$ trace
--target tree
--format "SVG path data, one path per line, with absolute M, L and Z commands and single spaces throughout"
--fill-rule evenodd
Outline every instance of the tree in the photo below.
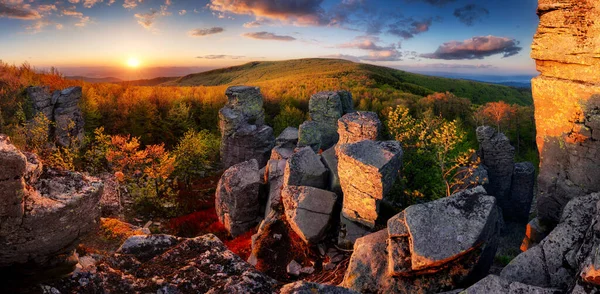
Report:
M 484 105 L 482 110 L 484 115 L 494 123 L 495 123 L 497 127 L 497 131 L 499 132 L 501 131 L 500 127 L 502 122 L 509 120 L 511 115 L 515 112 L 515 108 L 503 101 L 497 102 L 490 102 Z
M 192 130 L 188 130 L 181 139 L 173 152 L 176 158 L 174 175 L 179 179 L 183 180 L 188 186 L 193 178 L 203 177 L 206 173 L 218 159 L 219 155 L 219 147 L 220 141 L 218 137 L 205 130 L 198 132 Z

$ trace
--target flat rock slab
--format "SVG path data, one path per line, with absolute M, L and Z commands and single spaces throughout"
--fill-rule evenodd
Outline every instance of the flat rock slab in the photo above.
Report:
M 288 127 L 282 131 L 280 135 L 276 138 L 275 142 L 277 146 L 285 148 L 294 149 L 296 146 L 298 142 L 299 136 L 299 132 L 298 128 L 292 127 Z
M 419 270 L 439 265 L 449 261 L 477 247 L 482 243 L 486 241 L 498 220 L 495 198 L 476 191 L 472 193 L 464 193 L 423 204 L 413 205 L 404 210 L 406 225 L 410 235 L 411 261 L 413 270 Z
M 322 239 L 331 219 L 331 215 L 338 195 L 328 191 L 306 186 L 287 186 L 282 193 L 282 198 L 287 219 L 292 228 L 305 242 L 314 244 Z
M 286 164 L 284 175 L 284 185 L 289 186 L 309 186 L 324 189 L 327 187 L 327 180 L 328 174 L 327 170 L 324 166 L 319 157 L 310 147 L 305 147 L 300 149 L 289 158 Z

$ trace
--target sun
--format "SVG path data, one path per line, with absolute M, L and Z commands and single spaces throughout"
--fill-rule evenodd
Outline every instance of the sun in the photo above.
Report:
M 134 57 L 130 57 L 127 61 L 126 63 L 128 67 L 135 68 L 139 66 L 140 64 L 140 62 L 138 58 Z

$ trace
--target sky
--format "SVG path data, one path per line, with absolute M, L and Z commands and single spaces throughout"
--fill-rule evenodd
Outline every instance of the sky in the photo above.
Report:
M 535 64 L 530 57 L 530 47 L 538 22 L 536 0 L 198 0 L 194 1 L 176 0 L 0 0 L 0 60 L 12 64 L 27 62 L 37 68 L 43 69 L 53 66 L 65 74 L 98 77 L 112 76 L 127 79 L 175 76 L 254 61 L 323 57 L 344 59 L 413 71 L 432 71 L 492 75 L 535 74 Z

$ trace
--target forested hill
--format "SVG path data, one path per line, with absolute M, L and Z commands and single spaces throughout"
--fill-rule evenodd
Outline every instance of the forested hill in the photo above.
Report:
M 238 66 L 223 68 L 186 76 L 161 84 L 167 86 L 211 86 L 240 84 L 260 86 L 264 85 L 271 86 L 275 83 L 301 85 L 303 81 L 307 81 L 328 84 L 342 84 L 351 88 L 358 86 L 370 88 L 397 90 L 410 94 L 421 96 L 426 96 L 435 92 L 442 92 L 449 91 L 460 97 L 469 98 L 473 104 L 482 104 L 494 101 L 504 101 L 511 104 L 532 105 L 532 98 L 530 90 L 473 81 L 435 77 L 411 73 L 390 68 L 336 59 L 298 59 L 296 60 L 253 62 Z

